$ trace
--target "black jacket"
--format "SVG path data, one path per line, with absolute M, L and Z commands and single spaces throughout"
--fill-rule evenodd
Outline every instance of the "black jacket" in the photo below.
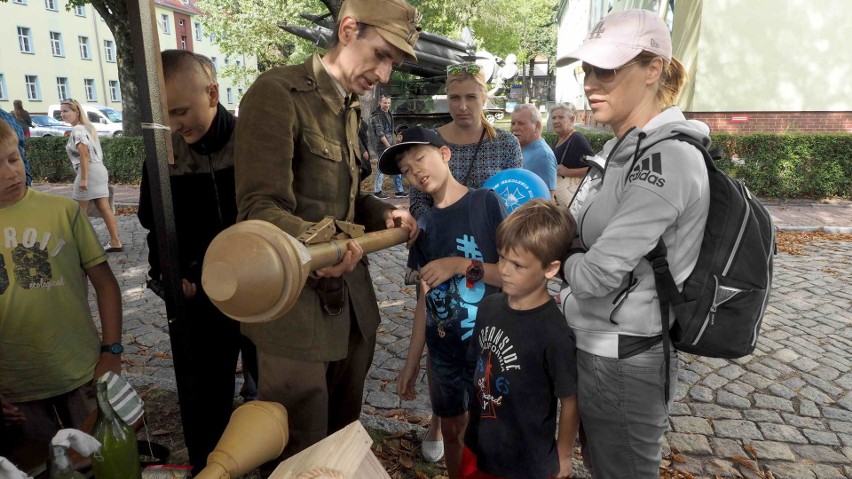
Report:
M 174 211 L 179 255 L 180 276 L 199 285 L 204 255 L 210 243 L 217 234 L 236 222 L 237 213 L 234 171 L 234 142 L 236 118 L 220 104 L 215 118 L 209 130 L 201 140 L 191 145 L 187 144 L 181 136 L 175 133 L 172 136 L 175 164 L 169 166 L 172 201 Z M 160 280 L 160 265 L 159 250 L 152 211 L 151 196 L 147 171 L 143 169 L 138 216 L 143 227 L 149 230 L 147 241 L 149 249 L 149 276 L 154 280 Z

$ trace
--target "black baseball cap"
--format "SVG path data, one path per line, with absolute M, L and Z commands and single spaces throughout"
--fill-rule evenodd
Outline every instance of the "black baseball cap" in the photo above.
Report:
M 410 127 L 397 134 L 395 138 L 395 144 L 386 149 L 382 154 L 379 160 L 378 165 L 379 170 L 384 174 L 395 175 L 402 174 L 397 163 L 397 159 L 404 151 L 413 146 L 430 144 L 437 147 L 447 146 L 440 136 L 432 130 L 421 127 Z

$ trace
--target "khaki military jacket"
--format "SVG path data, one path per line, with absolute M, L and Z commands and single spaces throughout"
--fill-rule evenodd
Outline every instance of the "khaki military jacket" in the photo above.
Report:
M 298 236 L 326 215 L 361 224 L 369 231 L 385 229 L 383 214 L 394 207 L 359 191 L 359 169 L 356 161 L 359 154 L 358 131 L 360 111 L 356 95 L 349 108 L 344 108 L 344 99 L 321 63 L 320 56 L 316 54 L 304 64 L 274 68 L 261 74 L 242 99 L 236 134 L 236 173 L 238 220 L 261 219 L 274 224 L 292 236 Z M 282 317 L 267 323 L 242 324 L 243 331 L 264 352 L 294 359 L 324 361 L 346 358 L 351 321 L 348 314 L 332 316 L 324 311 L 314 290 L 306 285 L 292 310 Z M 353 315 L 362 334 L 368 339 L 374 336 L 380 320 L 376 298 L 365 258 L 352 272 L 343 276 Z

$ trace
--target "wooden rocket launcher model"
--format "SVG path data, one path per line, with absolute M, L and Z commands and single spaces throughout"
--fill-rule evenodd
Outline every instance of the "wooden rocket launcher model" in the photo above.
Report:
M 281 317 L 295 304 L 310 272 L 338 263 L 346 251 L 349 240 L 357 242 L 367 254 L 407 241 L 409 232 L 408 228 L 394 228 L 365 234 L 363 226 L 339 221 L 327 216 L 298 238 L 294 238 L 270 223 L 258 220 L 243 221 L 224 230 L 211 243 L 205 256 L 202 274 L 203 288 L 216 307 L 229 317 L 242 322 L 262 322 Z
M 207 466 L 197 475 L 195 479 L 230 479 L 239 477 L 251 471 L 260 465 L 279 456 L 288 442 L 287 412 L 279 403 L 252 401 L 235 410 L 227 427 L 215 449 L 208 457 Z M 391 479 L 370 448 L 372 439 L 358 421 L 348 426 L 280 464 L 269 479 Z
M 314 225 L 297 239 L 268 222 L 255 220 L 241 222 L 224 230 L 213 240 L 205 256 L 201 284 L 211 300 L 225 315 L 242 322 L 265 322 L 281 317 L 295 304 L 310 272 L 339 263 L 350 241 L 356 241 L 367 254 L 405 242 L 409 234 L 408 228 L 396 228 L 364 234 L 364 227 L 327 218 Z M 288 442 L 287 412 L 279 403 L 252 401 L 235 410 L 216 448 L 208 457 L 208 466 L 195 478 L 200 479 L 228 479 L 238 477 L 279 456 Z M 358 421 L 350 425 L 280 464 L 270 479 L 381 479 L 390 477 L 370 449 L 372 440 Z

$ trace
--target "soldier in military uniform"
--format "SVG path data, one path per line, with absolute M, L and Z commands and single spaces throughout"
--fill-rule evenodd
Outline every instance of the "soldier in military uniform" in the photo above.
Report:
M 407 58 L 416 59 L 413 47 L 419 35 L 419 13 L 403 0 L 346 0 L 341 8 L 335 42 L 325 57 L 317 54 L 301 65 L 278 67 L 262 73 L 243 97 L 237 126 L 236 177 L 239 220 L 258 219 L 271 222 L 292 236 L 300 235 L 325 216 L 364 225 L 368 231 L 393 227 L 395 223 L 411 228 L 410 242 L 417 236 L 416 222 L 406 210 L 398 209 L 359 191 L 359 166 L 360 156 L 358 133 L 360 110 L 357 95 L 369 91 L 376 83 L 388 81 L 392 67 Z M 283 457 L 291 456 L 359 418 L 365 377 L 372 360 L 380 314 L 363 250 L 352 241 L 339 264 L 315 272 L 293 308 L 283 316 L 267 323 L 242 324 L 242 331 L 257 344 L 259 367 L 258 399 L 280 402 L 288 409 L 291 437 Z

